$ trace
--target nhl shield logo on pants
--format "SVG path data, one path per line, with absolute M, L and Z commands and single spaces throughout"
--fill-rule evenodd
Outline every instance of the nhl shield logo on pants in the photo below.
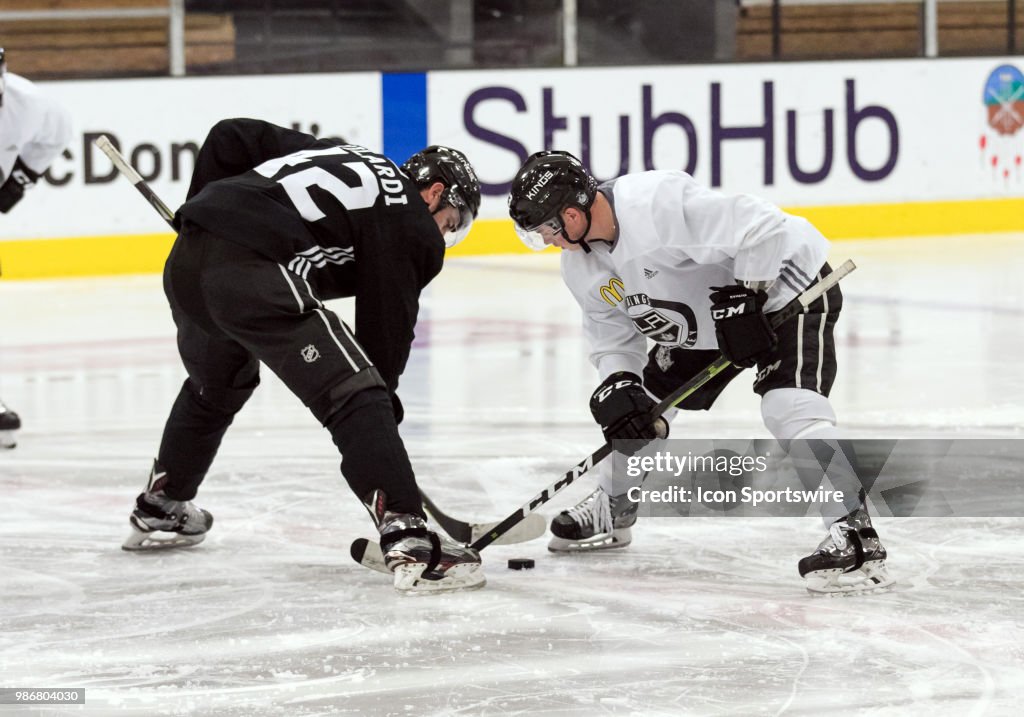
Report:
M 320 354 L 318 350 L 314 345 L 310 344 L 301 350 L 301 354 L 304 360 L 308 363 L 312 363 L 320 358 Z

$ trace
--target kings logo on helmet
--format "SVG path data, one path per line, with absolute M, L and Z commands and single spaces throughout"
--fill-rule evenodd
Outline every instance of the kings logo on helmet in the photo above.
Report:
M 540 190 L 556 175 L 550 170 L 548 170 L 540 177 L 526 193 L 526 197 L 529 199 L 535 199 Z

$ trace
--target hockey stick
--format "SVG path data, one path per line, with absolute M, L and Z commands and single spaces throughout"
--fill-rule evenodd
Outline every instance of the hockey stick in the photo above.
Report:
M 95 146 L 107 156 L 122 175 L 126 177 L 165 221 L 174 229 L 173 221 L 174 213 L 149 186 L 145 180 L 127 161 L 106 135 L 102 135 L 94 141 Z M 426 508 L 434 519 L 451 537 L 460 542 L 467 543 L 475 540 L 492 529 L 496 523 L 478 524 L 460 520 L 443 513 L 429 497 L 421 491 L 421 497 Z M 546 527 L 544 521 L 540 519 L 511 534 L 505 542 L 524 542 L 538 537 L 543 534 Z
M 421 495 L 427 513 L 454 539 L 462 543 L 467 544 L 478 540 L 492 532 L 499 526 L 498 522 L 479 524 L 467 524 L 435 511 L 436 507 L 422 490 Z M 546 522 L 540 514 L 531 513 L 494 539 L 493 544 L 505 545 L 526 542 L 540 537 L 546 530 Z M 392 573 L 387 567 L 379 543 L 366 538 L 357 538 L 350 544 L 350 554 L 354 561 L 370 569 L 384 573 Z
M 613 449 L 611 443 L 606 443 L 601 447 L 536 496 L 502 521 L 492 530 L 472 543 L 471 548 L 481 550 L 491 544 L 540 506 L 548 502 L 556 495 L 612 453 Z M 770 322 L 773 328 L 778 327 L 801 312 L 856 268 L 853 260 L 847 260 L 831 273 L 816 282 L 772 315 Z M 652 421 L 687 398 L 730 365 L 730 360 L 721 356 L 693 378 L 663 400 L 652 410 L 651 417 Z
M 387 567 L 382 552 L 378 543 L 365 538 L 357 538 L 352 543 L 350 547 L 350 555 L 354 561 L 367 568 L 383 573 L 391 574 L 391 572 Z
M 95 146 L 101 150 L 113 163 L 120 173 L 126 177 L 165 221 L 173 227 L 174 213 L 160 199 L 153 191 L 139 173 L 128 163 L 106 135 L 102 135 L 94 141 Z
M 493 530 L 499 523 L 470 524 L 447 515 L 421 490 L 420 492 L 424 507 L 430 517 L 451 537 L 457 541 L 466 544 L 472 543 Z M 537 520 L 527 519 L 499 539 L 499 544 L 527 542 L 543 535 L 546 529 L 546 524 L 542 516 L 536 515 Z
M 493 544 L 504 545 L 525 542 L 541 536 L 546 530 L 546 521 L 539 513 L 531 513 L 496 539 Z M 357 538 L 351 543 L 350 554 L 353 559 L 365 567 L 384 573 L 392 573 L 386 566 L 383 555 L 378 542 L 363 538 Z M 495 522 L 487 524 L 472 524 L 472 531 L 466 539 L 452 537 L 464 543 L 470 543 L 488 534 L 500 524 Z M 427 506 L 427 511 L 436 521 L 438 517 Z M 421 493 L 426 507 L 429 503 L 429 499 Z M 439 525 L 444 526 L 441 522 L 437 521 Z

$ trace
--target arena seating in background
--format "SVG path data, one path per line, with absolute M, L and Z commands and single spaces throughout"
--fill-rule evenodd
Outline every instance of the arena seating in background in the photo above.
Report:
M 6 49 L 11 70 L 35 79 L 167 74 L 169 63 L 167 18 L 142 18 L 63 20 L 4 20 L 0 25 L 0 42 Z M 186 65 L 190 67 L 230 62 L 235 58 L 235 29 L 231 14 L 187 13 L 185 23 Z M 167 0 L 0 0 L 0 11 L 111 9 L 167 7 Z
M 186 74 L 234 74 L 356 70 L 401 71 L 462 67 L 557 66 L 562 62 L 558 1 L 482 0 L 473 4 L 469 15 L 454 13 L 463 4 L 438 0 L 186 0 Z M 773 59 L 772 8 L 768 0 L 741 0 L 738 13 L 730 0 L 727 14 L 696 10 L 669 0 L 644 0 L 635 6 L 615 0 L 590 0 L 580 6 L 579 58 L 583 65 L 631 64 Z M 0 45 L 7 48 L 10 69 L 36 79 L 161 75 L 169 72 L 168 19 L 146 18 L 0 21 Z M 781 5 L 781 59 L 921 57 L 924 40 L 923 10 L 920 2 L 822 0 L 814 4 Z M 1007 48 L 1007 0 L 949 0 L 938 3 L 939 56 L 1006 54 Z M 0 0 L 0 11 L 166 8 L 169 0 Z M 1024 47 L 1024 9 L 1017 10 L 1017 49 Z
M 844 3 L 835 0 L 820 4 L 781 6 L 781 57 L 787 59 L 810 59 L 848 57 L 896 57 L 919 56 L 923 43 L 923 19 L 921 3 Z M 1001 54 L 1007 50 L 1007 4 L 1005 0 L 987 1 L 942 2 L 938 4 L 939 50 L 940 56 L 979 54 Z M 772 9 L 769 5 L 743 6 L 737 23 L 737 60 L 771 59 L 772 55 Z M 1017 14 L 1018 39 L 1024 29 L 1024 11 Z

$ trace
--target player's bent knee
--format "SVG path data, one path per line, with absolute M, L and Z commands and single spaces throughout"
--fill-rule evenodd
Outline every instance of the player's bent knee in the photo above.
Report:
M 186 385 L 193 400 L 205 409 L 226 415 L 232 416 L 238 413 L 252 395 L 259 382 L 258 377 L 251 386 L 239 388 L 228 388 L 201 386 L 188 379 Z
M 309 404 L 309 408 L 322 425 L 326 426 L 340 414 L 349 412 L 363 405 L 381 400 L 387 405 L 390 412 L 392 406 L 385 383 L 375 367 L 371 366 L 352 375 L 330 388 Z
M 761 404 L 761 411 L 765 425 L 777 440 L 788 440 L 813 437 L 824 438 L 834 431 L 836 424 L 836 416 L 828 398 L 814 391 L 797 388 L 772 389 L 764 394 Z

